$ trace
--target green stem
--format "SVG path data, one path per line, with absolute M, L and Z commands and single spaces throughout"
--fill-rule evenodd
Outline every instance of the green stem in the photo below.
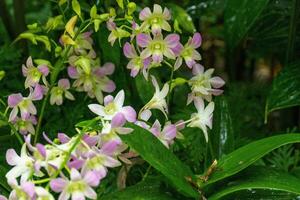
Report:
M 170 104 L 169 106 L 170 102 L 170 98 L 172 85 L 174 73 L 174 66 L 173 66 L 169 63 L 166 61 L 163 62 L 168 65 L 171 69 L 170 79 L 169 82 L 170 82 L 169 85 L 169 90 L 167 96 L 167 104 L 169 108 L 169 112 L 170 110 Z
M 45 98 L 44 98 L 38 122 L 36 133 L 34 139 L 34 143 L 35 145 L 38 140 L 39 136 L 42 122 L 45 110 L 50 94 L 50 92 L 52 88 L 55 84 L 58 76 L 59 74 L 63 69 L 64 64 L 71 49 L 72 45 L 68 45 L 65 50 L 61 58 L 55 63 L 53 73 L 51 74 L 50 81 L 50 86 Z M 81 32 L 82 31 L 83 31 L 91 24 L 91 20 L 90 19 L 83 22 L 82 22 L 80 26 L 76 32 L 74 37 L 73 40 L 77 40 L 76 39 Z
M 0 112 L 0 114 L 6 122 L 7 122 L 15 136 L 16 136 L 20 144 L 23 145 L 24 141 L 23 143 L 23 140 L 14 126 L 14 125 L 9 122 L 8 119 L 4 113 Z

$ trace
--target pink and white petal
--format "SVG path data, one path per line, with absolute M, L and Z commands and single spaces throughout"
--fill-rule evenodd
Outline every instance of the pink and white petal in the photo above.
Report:
M 44 90 L 42 86 L 38 84 L 36 84 L 34 89 L 32 93 L 31 92 L 30 96 L 33 101 L 40 100 L 43 98 Z
M 193 75 L 203 74 L 204 72 L 204 68 L 200 63 L 199 65 L 198 63 L 194 65 L 192 71 Z
M 174 66 L 174 70 L 180 69 L 179 68 L 182 64 L 183 59 L 180 57 L 178 57 L 175 62 Z
M 145 34 L 141 33 L 137 35 L 136 40 L 137 40 L 137 44 L 141 47 L 147 47 L 150 41 L 152 40 L 150 35 L 149 34 Z
M 184 47 L 183 46 L 179 41 L 176 46 L 173 48 L 171 48 L 174 53 L 176 57 L 179 56 Z
M 81 168 L 82 168 L 82 167 L 85 162 L 85 161 L 80 159 L 76 159 L 74 160 L 69 162 L 68 165 L 69 168 L 74 168 L 78 170 Z
M 105 114 L 104 107 L 102 105 L 96 104 L 92 104 L 88 105 L 89 109 L 94 113 L 100 116 L 105 116 Z
M 116 85 L 115 84 L 112 80 L 108 80 L 104 85 L 101 85 L 101 89 L 105 92 L 109 93 L 113 92 L 116 88 Z
M 168 8 L 164 8 L 163 15 L 165 20 L 170 20 L 171 18 L 171 14 Z
M 32 67 L 33 65 L 32 57 L 30 56 L 29 56 L 26 62 L 26 66 L 28 67 Z
M 72 193 L 72 198 L 70 199 L 75 200 L 85 200 L 85 196 L 83 192 L 79 191 L 75 191 L 73 192 Z
M 39 67 L 38 65 L 38 70 L 44 75 L 42 76 L 47 76 L 49 73 L 49 69 L 47 65 L 40 65 Z
M 104 166 L 112 168 L 117 167 L 121 165 L 121 162 L 111 157 L 107 156 L 105 159 L 104 164 Z
M 99 177 L 96 173 L 95 175 L 95 172 L 89 171 L 84 175 L 84 181 L 90 186 L 91 186 L 95 187 L 99 185 L 100 181 Z
M 166 139 L 169 140 L 173 140 L 176 136 L 176 131 L 177 133 L 176 128 L 177 127 L 173 124 L 169 124 L 171 125 L 167 125 L 164 127 L 162 132 L 164 133 Z
M 147 49 L 144 49 L 141 53 L 140 57 L 143 59 L 146 59 L 150 57 L 151 56 L 151 52 L 149 48 L 145 48 Z
M 67 190 L 64 190 L 59 196 L 58 200 L 68 200 L 69 199 L 71 195 L 70 194 Z
M 71 171 L 71 172 L 70 176 L 72 181 L 77 181 L 82 179 L 81 175 L 76 169 L 72 168 Z
M 62 192 L 66 186 L 68 182 L 66 182 L 68 181 L 62 178 L 57 178 L 50 181 L 50 186 L 53 191 L 58 192 Z
M 167 44 L 169 48 L 174 48 L 179 45 L 179 42 L 180 38 L 178 34 L 169 34 L 169 36 L 168 34 L 164 40 Z
M 26 77 L 28 72 L 28 69 L 23 63 L 22 68 L 22 73 L 24 77 Z
M 199 48 L 200 47 L 202 43 L 202 39 L 201 34 L 197 32 L 197 33 L 194 34 L 193 37 L 191 41 L 191 45 L 195 48 Z
M 130 43 L 126 42 L 123 48 L 123 52 L 126 57 L 129 58 L 133 58 L 137 56 L 137 54 L 134 48 Z
M 214 102 L 210 102 L 205 109 L 204 113 L 205 111 L 205 114 L 210 115 L 213 113 L 214 109 Z
M 175 55 L 173 51 L 169 48 L 168 48 L 164 51 L 164 55 L 168 58 L 171 59 L 175 59 Z
M 85 191 L 84 190 L 84 195 L 87 197 L 91 199 L 97 199 L 97 195 L 95 191 L 90 187 L 87 187 Z
M 101 73 L 105 75 L 109 75 L 113 74 L 113 73 L 115 69 L 115 65 L 113 63 L 109 62 L 105 63 L 100 69 Z
M 124 125 L 126 121 L 125 117 L 123 113 L 117 113 L 112 119 L 111 124 L 111 128 L 120 127 Z
M 151 16 L 151 14 L 152 14 L 150 9 L 147 7 L 145 8 L 141 11 L 139 15 L 139 19 L 143 21 L 147 19 L 147 18 Z
M 32 200 L 35 194 L 35 188 L 33 183 L 29 182 L 25 182 L 21 184 L 21 188 L 22 188 L 24 192 L 26 192 L 28 196 L 29 196 Z
M 15 94 L 12 94 L 8 96 L 8 106 L 12 108 L 13 107 L 17 106 L 23 99 L 23 96 L 19 93 Z
M 37 143 L 36 147 L 39 153 L 45 158 L 46 156 L 46 150 L 45 146 L 39 143 Z
M 125 95 L 124 90 L 120 90 L 122 91 L 119 91 L 115 97 L 114 102 L 119 109 L 123 107 L 124 102 L 125 98 Z
M 114 100 L 114 97 L 112 95 L 108 95 L 104 97 L 104 106 L 108 105 L 110 103 Z
M 192 59 L 197 60 L 201 60 L 202 58 L 201 54 L 197 51 L 195 49 L 192 54 Z
M 223 92 L 223 90 L 219 89 L 210 89 L 209 92 L 210 92 L 215 96 L 221 95 Z
M 114 153 L 117 149 L 120 144 L 120 142 L 116 140 L 111 140 L 103 144 L 103 146 L 102 146 L 100 151 L 102 151 L 100 152 L 106 155 L 113 155 Z
M 211 84 L 214 88 L 218 88 L 222 87 L 225 83 L 225 81 L 221 78 L 217 76 L 215 77 L 214 77 L 209 80 Z
M 150 110 L 145 110 L 143 111 L 142 111 L 140 115 L 140 119 L 145 120 L 143 121 L 148 121 L 152 114 Z
M 154 63 L 161 63 L 163 59 L 163 54 L 159 52 L 155 52 L 154 54 L 153 52 L 152 58 Z
M 58 82 L 58 87 L 62 88 L 63 89 L 69 89 L 70 87 L 70 83 L 68 79 L 64 78 L 65 79 L 60 79 Z
M 131 77 L 136 77 L 139 71 L 139 69 L 137 68 L 132 68 L 130 74 Z
M 185 61 L 186 64 L 191 70 L 196 63 L 195 60 L 194 60 L 190 57 L 187 58 L 186 56 Z
M 160 5 L 156 4 L 154 4 L 153 10 L 153 14 L 162 14 L 163 13 L 162 8 Z
M 202 98 L 194 98 L 194 104 L 198 112 L 203 112 L 204 110 L 204 102 Z
M 116 128 L 116 132 L 119 134 L 122 134 L 123 135 L 131 133 L 133 130 L 132 128 L 121 127 L 117 127 L 119 128 Z
M 76 67 L 72 66 L 69 66 L 67 70 L 68 70 L 68 74 L 70 78 L 75 79 L 79 78 L 79 75 L 77 70 Z
M 18 112 L 18 107 L 14 107 L 11 112 L 9 116 L 9 120 L 10 122 L 15 120 L 17 116 Z
M 130 106 L 127 106 L 123 107 L 121 111 L 123 114 L 125 118 L 128 122 L 135 122 L 136 120 L 136 111 Z
M 8 149 L 6 153 L 6 160 L 9 165 L 13 166 L 17 165 L 21 158 L 18 156 L 14 149 Z

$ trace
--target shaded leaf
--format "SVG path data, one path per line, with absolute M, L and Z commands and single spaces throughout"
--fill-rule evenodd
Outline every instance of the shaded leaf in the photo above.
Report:
M 275 149 L 279 147 L 287 144 L 300 142 L 300 134 L 282 134 L 284 135 L 279 135 L 266 138 L 253 142 L 240 148 L 225 156 L 218 161 L 217 168 L 212 174 L 209 178 L 208 182 L 203 184 L 206 185 L 213 183 L 217 181 L 233 175 L 244 169 L 268 153 Z
M 251 0 L 228 0 L 225 7 L 225 20 L 224 24 L 225 28 L 225 39 L 228 45 L 231 50 L 238 45 L 241 40 L 246 36 L 249 30 L 255 23 L 257 19 L 267 4 L 269 0 L 264 0 L 256 1 L 255 3 Z
M 184 164 L 169 150 L 155 137 L 148 131 L 136 125 L 128 125 L 135 130 L 130 134 L 126 135 L 121 135 L 122 140 L 126 143 L 133 149 L 140 154 L 140 156 L 156 169 L 169 179 L 169 180 L 177 189 L 177 190 L 185 195 L 192 197 L 198 197 L 199 194 L 195 191 L 191 185 L 186 181 L 185 177 L 193 177 L 192 173 L 188 166 Z
M 274 80 L 273 82 L 271 91 L 267 99 L 265 115 L 265 120 L 267 120 L 267 115 L 272 111 L 290 107 L 300 105 L 300 89 L 299 91 L 300 85 L 300 63 L 295 63 L 289 65 L 284 68 Z
M 208 199 L 211 200 L 219 199 L 227 195 L 241 190 L 258 189 L 267 189 L 284 191 L 297 194 L 300 194 L 300 179 L 297 178 L 285 172 L 283 172 L 273 169 L 266 169 L 263 167 L 251 167 L 244 172 L 239 180 L 234 181 L 229 183 L 225 188 L 209 197 Z
M 234 149 L 234 134 L 232 118 L 231 117 L 228 102 L 226 97 L 222 96 L 221 96 L 217 98 L 216 97 L 215 106 L 214 119 L 212 134 L 211 134 L 213 145 L 214 143 L 214 150 L 218 152 L 216 152 L 216 157 L 217 159 L 233 151 Z
M 134 79 L 138 93 L 139 96 L 143 103 L 145 104 L 151 99 L 154 92 L 154 89 L 152 85 L 151 81 L 148 80 L 148 81 L 140 74 L 134 78 Z

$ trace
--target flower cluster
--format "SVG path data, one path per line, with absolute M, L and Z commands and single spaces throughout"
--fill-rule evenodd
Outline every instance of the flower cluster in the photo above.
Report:
M 166 8 L 163 9 L 160 5 L 155 4 L 152 11 L 148 7 L 143 9 L 139 15 L 139 20 L 143 23 L 139 24 L 132 20 L 132 26 L 130 36 L 130 42 L 126 42 L 123 47 L 123 52 L 126 57 L 130 59 L 127 68 L 131 70 L 131 76 L 134 77 L 141 71 L 147 81 L 148 80 L 149 72 L 151 68 L 162 66 L 166 66 L 171 68 L 172 73 L 185 64 L 192 72 L 193 76 L 188 80 L 181 77 L 190 87 L 191 91 L 187 98 L 187 104 L 194 102 L 197 113 L 192 114 L 190 119 L 186 121 L 189 127 L 199 127 L 203 132 L 208 142 L 207 127 L 212 128 L 212 118 L 214 107 L 212 100 L 212 95 L 216 96 L 222 94 L 223 90 L 219 89 L 226 83 L 219 77 L 211 77 L 214 71 L 212 68 L 205 71 L 203 66 L 197 62 L 201 60 L 201 56 L 197 49 L 202 45 L 202 38 L 200 33 L 194 33 L 183 46 L 179 35 L 175 33 L 170 33 L 172 29 L 169 23 L 171 19 L 170 11 Z M 166 99 L 174 86 L 172 83 L 176 80 L 172 76 L 170 81 L 163 86 L 162 90 L 160 90 L 156 78 L 151 75 L 151 79 L 155 88 L 155 93 L 152 99 L 144 106 L 140 112 L 140 117 L 151 114 L 151 109 L 158 109 L 162 111 L 164 115 L 168 118 L 168 107 Z M 210 103 L 205 108 L 204 100 Z M 155 127 L 158 127 L 159 122 L 155 121 Z M 121 29 L 116 26 L 114 22 L 114 29 Z M 153 134 L 158 137 L 157 131 Z M 110 24 L 113 23 L 111 18 Z M 109 31 L 111 29 L 108 24 Z

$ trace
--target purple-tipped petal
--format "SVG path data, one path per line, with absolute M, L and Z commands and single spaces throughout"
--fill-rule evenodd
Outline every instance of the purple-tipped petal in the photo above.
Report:
M 115 65 L 113 63 L 109 62 L 105 63 L 100 69 L 100 73 L 101 73 L 105 75 L 109 75 L 113 74 L 113 73 L 115 69 Z
M 105 106 L 112 102 L 114 99 L 115 98 L 111 95 L 108 95 L 104 97 L 104 104 Z
M 66 90 L 70 88 L 70 83 L 68 79 L 64 78 L 65 79 L 60 79 L 58 82 L 58 87 L 59 87 Z
M 150 110 L 145 110 L 140 114 L 140 118 L 145 121 L 148 121 L 152 114 Z
M 103 91 L 109 93 L 113 92 L 116 88 L 116 87 L 115 83 L 111 80 L 107 81 L 107 82 L 102 89 Z
M 80 178 L 82 178 L 80 173 L 78 173 L 80 172 L 75 169 L 73 167 L 71 170 L 71 174 L 70 174 L 72 182 L 73 181 L 77 181 L 82 179 Z
M 69 77 L 73 79 L 77 79 L 79 76 L 78 72 L 76 68 L 77 67 L 71 66 L 69 66 L 68 69 L 68 73 Z
M 66 143 L 70 141 L 70 139 L 66 134 L 62 133 L 58 133 L 58 135 L 57 135 L 59 140 L 62 144 Z
M 164 40 L 170 48 L 174 48 L 178 46 L 179 44 L 179 42 L 180 38 L 178 34 L 169 34 L 169 36 L 168 34 Z
M 214 88 L 218 88 L 222 87 L 225 83 L 225 81 L 221 78 L 217 76 L 212 78 L 211 77 L 210 82 Z
M 113 128 L 118 127 L 120 127 L 124 125 L 126 121 L 124 114 L 120 113 L 117 113 L 112 119 L 111 123 L 111 127 Z
M 123 107 L 121 112 L 123 113 L 125 117 L 128 122 L 135 122 L 136 120 L 136 111 L 130 106 L 127 106 Z
M 85 161 L 80 159 L 76 159 L 74 160 L 69 162 L 68 165 L 69 168 L 74 168 L 78 170 L 82 167 Z
M 130 43 L 126 42 L 123 48 L 123 52 L 126 57 L 129 58 L 133 58 L 137 56 L 137 54 L 134 48 Z
M 19 93 L 15 94 L 12 94 L 8 96 L 8 106 L 12 108 L 13 107 L 17 106 L 23 99 L 23 96 Z
M 6 153 L 6 160 L 8 164 L 12 166 L 17 165 L 20 160 L 20 158 L 17 154 L 14 149 L 8 149 Z
M 154 53 L 152 56 L 153 62 L 156 63 L 161 63 L 163 59 L 163 55 L 160 53 Z
M 141 33 L 139 34 L 138 34 L 136 38 L 137 40 L 137 44 L 141 47 L 147 47 L 150 41 L 152 40 L 150 35 Z
M 196 48 L 200 47 L 202 43 L 202 39 L 201 34 L 197 32 L 197 33 L 194 34 L 192 39 L 191 40 L 191 45 L 195 48 Z
M 144 8 L 142 11 L 141 11 L 139 15 L 139 19 L 143 21 L 147 19 L 147 18 L 151 16 L 152 12 L 151 14 L 151 11 L 149 7 Z
M 195 64 L 193 67 L 192 71 L 193 75 L 203 74 L 204 72 L 204 67 L 203 66 L 199 64 Z
M 68 182 L 64 179 L 60 178 L 57 178 L 50 181 L 50 186 L 53 191 L 58 192 L 62 192 L 65 187 L 67 183 Z
M 101 152 L 106 155 L 113 155 L 114 153 L 117 149 L 120 144 L 120 142 L 116 140 L 112 140 L 108 142 L 107 142 L 104 144 L 103 145 L 101 148 Z
M 210 92 L 214 95 L 217 96 L 222 94 L 223 92 L 223 90 L 219 89 L 210 89 L 209 92 Z
M 172 124 L 165 126 L 163 130 L 164 135 L 165 133 L 165 137 L 167 140 L 171 140 L 175 138 L 176 136 L 176 131 L 177 133 L 176 128 L 176 126 Z
M 131 77 L 136 77 L 139 71 L 139 69 L 133 68 L 132 67 L 130 74 Z
M 46 156 L 46 150 L 45 146 L 39 143 L 36 145 L 36 146 L 39 153 L 45 158 Z
M 84 181 L 89 185 L 95 187 L 99 185 L 100 181 L 100 179 L 98 175 L 91 171 L 89 171 L 85 174 L 84 178 Z
M 47 76 L 49 73 L 49 69 L 47 65 L 40 65 L 39 67 L 38 65 L 38 70 L 45 76 Z
M 30 98 L 34 101 L 37 100 L 41 100 L 43 98 L 44 90 L 42 86 L 38 84 L 36 84 L 34 89 L 30 96 L 32 97 Z
M 26 192 L 28 196 L 32 199 L 34 197 L 35 193 L 35 188 L 33 183 L 29 182 L 26 182 L 21 184 L 21 188 L 22 188 L 24 192 Z
M 187 58 L 189 59 L 185 59 L 185 61 L 187 65 L 191 70 L 193 67 L 196 63 L 196 61 L 191 58 Z

